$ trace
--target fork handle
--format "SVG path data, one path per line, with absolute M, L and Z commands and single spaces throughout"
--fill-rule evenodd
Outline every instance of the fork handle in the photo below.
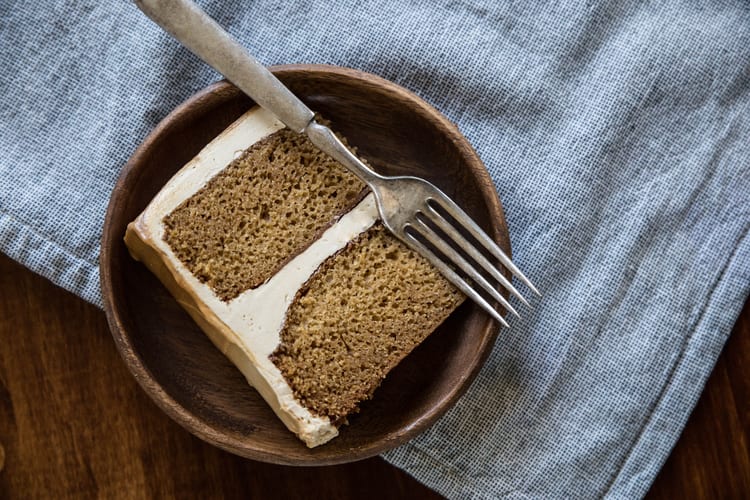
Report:
M 272 112 L 282 122 L 291 129 L 301 133 L 314 118 L 314 113 L 286 87 L 265 67 L 253 57 L 229 34 L 191 0 L 134 0 L 138 7 L 150 18 L 173 36 L 195 54 L 223 75 L 258 104 Z

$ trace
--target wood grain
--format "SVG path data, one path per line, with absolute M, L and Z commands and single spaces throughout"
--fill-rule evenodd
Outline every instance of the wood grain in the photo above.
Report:
M 104 313 L 0 255 L 0 386 L 0 444 L 6 451 L 5 469 L 0 472 L 0 498 L 205 498 L 372 499 L 393 498 L 433 500 L 441 497 L 377 457 L 344 465 L 311 468 L 279 466 L 247 460 L 215 448 L 190 435 L 167 417 L 147 397 L 129 374 L 112 343 Z M 746 498 L 750 487 L 750 463 L 748 451 L 748 403 L 750 399 L 750 307 L 748 303 L 680 440 L 647 497 L 651 499 L 673 499 Z
M 151 272 L 130 257 L 123 242 L 126 225 L 136 218 L 167 180 L 214 137 L 251 107 L 249 99 L 230 84 L 221 81 L 186 102 L 157 126 L 124 168 L 112 196 L 105 223 L 100 261 L 104 304 L 117 346 L 137 381 L 167 414 L 202 439 L 245 457 L 283 464 L 314 465 L 341 463 L 377 455 L 417 435 L 448 410 L 469 385 L 489 353 L 497 335 L 496 323 L 474 303 L 464 303 L 395 369 L 334 440 L 311 450 L 283 426 L 257 392 L 249 388 L 241 374 L 213 345 Z M 455 199 L 510 254 L 510 245 L 502 210 L 490 177 L 473 149 L 452 123 L 412 93 L 378 77 L 353 70 L 313 65 L 277 67 L 272 70 L 293 92 L 332 123 L 382 174 L 410 173 L 431 180 Z M 182 301 L 197 309 L 194 298 L 180 290 L 168 269 L 156 266 L 157 273 Z

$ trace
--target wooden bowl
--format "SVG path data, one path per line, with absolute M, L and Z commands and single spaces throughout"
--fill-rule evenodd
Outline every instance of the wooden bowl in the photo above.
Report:
M 105 309 L 116 345 L 135 379 L 166 413 L 193 434 L 224 449 L 252 459 L 282 464 L 317 465 L 340 463 L 366 458 L 391 449 L 424 431 L 463 394 L 491 350 L 499 327 L 476 305 L 466 302 L 387 377 L 382 386 L 331 442 L 310 450 L 280 422 L 258 393 L 248 385 L 239 371 L 221 354 L 148 270 L 130 257 L 123 242 L 125 230 L 172 175 L 211 140 L 252 105 L 251 100 L 227 82 L 218 82 L 199 92 L 165 118 L 146 139 L 125 166 L 111 196 L 103 232 L 100 268 Z M 349 69 L 325 66 L 294 65 L 273 68 L 273 72 L 312 109 L 324 116 L 381 172 L 413 174 L 427 178 L 453 197 L 510 254 L 509 240 L 501 206 L 488 173 L 468 142 L 446 118 L 411 92 L 378 77 Z

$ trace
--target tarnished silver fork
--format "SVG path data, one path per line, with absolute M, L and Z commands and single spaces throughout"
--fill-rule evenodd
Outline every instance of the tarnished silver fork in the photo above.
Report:
M 519 314 L 497 290 L 497 284 L 502 285 L 527 306 L 527 301 L 490 259 L 496 260 L 535 293 L 540 293 L 488 235 L 459 207 L 437 187 L 423 179 L 409 176 L 387 177 L 372 171 L 343 144 L 329 128 L 315 121 L 313 112 L 212 19 L 190 0 L 134 0 L 141 10 L 195 54 L 222 74 L 261 106 L 272 112 L 290 129 L 307 135 L 312 143 L 348 168 L 369 186 L 375 197 L 382 222 L 396 237 L 429 260 L 444 276 L 503 325 L 509 325 L 485 296 L 496 301 L 512 314 Z M 467 234 L 478 242 L 479 246 L 467 239 Z

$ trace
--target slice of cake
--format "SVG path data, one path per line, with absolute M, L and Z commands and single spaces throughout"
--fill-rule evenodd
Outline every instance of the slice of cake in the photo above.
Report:
M 380 223 L 374 200 L 359 180 L 301 136 L 290 131 L 265 110 L 255 107 L 235 122 L 188 163 L 165 186 L 127 230 L 125 240 L 132 256 L 153 271 L 215 344 L 237 366 L 283 422 L 311 448 L 334 438 L 347 416 L 357 412 L 361 402 L 370 398 L 388 372 L 421 342 L 465 299 L 427 261 L 394 238 Z

